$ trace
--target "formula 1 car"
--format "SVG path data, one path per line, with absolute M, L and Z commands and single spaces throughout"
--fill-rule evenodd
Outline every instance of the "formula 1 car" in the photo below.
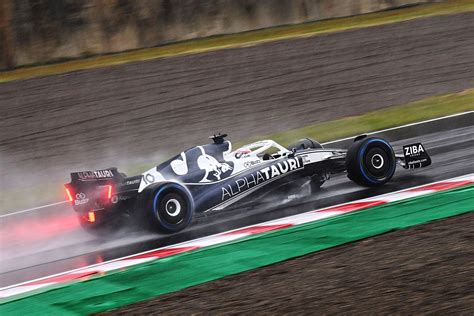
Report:
M 190 148 L 165 162 L 139 175 L 128 177 L 114 168 L 102 170 L 77 172 L 71 173 L 71 182 L 65 185 L 67 196 L 77 214 L 83 227 L 93 230 L 103 226 L 124 213 L 145 218 L 147 223 L 160 232 L 171 233 L 177 232 L 187 227 L 196 213 L 222 210 L 242 200 L 250 201 L 277 188 L 283 192 L 302 178 L 309 180 L 312 191 L 317 191 L 320 186 L 334 174 L 346 172 L 349 179 L 360 185 L 370 187 L 380 186 L 391 180 L 397 164 L 406 169 L 426 167 L 431 164 L 431 160 L 421 142 L 403 147 L 403 154 L 396 154 L 388 141 L 377 137 L 358 136 L 348 150 L 325 148 L 316 141 L 306 138 L 287 148 L 271 140 L 264 140 L 243 146 L 232 152 L 231 142 L 225 140 L 226 134 L 210 136 L 214 143 Z

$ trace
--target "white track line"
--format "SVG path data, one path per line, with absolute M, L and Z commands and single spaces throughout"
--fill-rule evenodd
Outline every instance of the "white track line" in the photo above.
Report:
M 39 209 L 62 204 L 69 202 L 70 201 L 64 200 L 66 201 L 62 201 L 49 204 L 41 206 L 31 208 L 15 212 L 2 215 L 0 215 L 0 218 L 15 215 L 32 211 Z
M 431 122 L 449 118 L 465 115 L 469 114 L 474 113 L 474 111 L 469 111 L 450 115 L 418 122 L 403 125 L 394 127 L 366 133 L 366 135 L 371 135 L 407 127 L 414 126 Z M 47 207 L 57 205 L 68 202 L 69 201 L 63 201 L 45 205 L 31 208 L 11 213 L 0 215 L 0 218 L 4 217 L 11 216 Z M 322 143 L 322 145 L 325 145 L 352 139 L 354 139 L 357 135 L 348 137 L 328 142 Z

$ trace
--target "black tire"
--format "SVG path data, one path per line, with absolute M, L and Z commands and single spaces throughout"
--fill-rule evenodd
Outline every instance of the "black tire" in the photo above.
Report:
M 383 185 L 391 179 L 395 171 L 396 163 L 395 155 L 392 147 L 385 139 L 374 137 L 369 138 L 364 138 L 355 142 L 350 148 L 347 153 L 346 160 L 346 167 L 349 179 L 360 185 L 371 187 Z
M 320 149 L 324 147 L 318 142 L 310 138 L 302 138 L 304 139 L 300 139 L 297 143 L 290 146 L 287 148 L 290 150 L 297 149 L 295 150 L 314 149 Z
M 193 203 L 191 198 L 185 189 L 178 185 L 170 184 L 155 189 L 149 197 L 148 206 L 146 209 L 147 214 L 153 229 L 165 233 L 174 233 L 182 230 L 188 226 L 192 219 L 193 215 Z

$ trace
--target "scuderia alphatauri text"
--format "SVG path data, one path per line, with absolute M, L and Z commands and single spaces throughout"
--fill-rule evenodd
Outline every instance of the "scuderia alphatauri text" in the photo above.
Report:
M 257 186 L 263 183 L 276 178 L 282 175 L 299 169 L 303 167 L 302 159 L 298 157 L 294 157 L 287 160 L 282 161 L 274 165 L 267 167 L 261 169 L 249 175 L 237 179 L 230 184 L 228 184 L 222 187 L 222 201 L 226 200 Z

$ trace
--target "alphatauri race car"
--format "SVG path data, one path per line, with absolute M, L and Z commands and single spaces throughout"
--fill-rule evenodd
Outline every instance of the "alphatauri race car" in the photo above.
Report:
M 83 227 L 93 230 L 106 225 L 122 215 L 139 217 L 157 231 L 165 233 L 173 233 L 185 229 L 190 223 L 194 214 L 222 210 L 243 200 L 252 201 L 271 191 L 286 192 L 285 188 L 294 187 L 300 179 L 309 180 L 311 191 L 316 192 L 322 184 L 334 174 L 346 172 L 349 179 L 360 185 L 370 187 L 380 186 L 391 180 L 397 164 L 406 169 L 426 167 L 431 164 L 431 160 L 421 142 L 403 147 L 403 154 L 396 154 L 388 141 L 377 137 L 357 136 L 348 150 L 328 148 L 309 138 L 303 139 L 286 148 L 271 140 L 264 140 L 249 144 L 232 151 L 231 142 L 225 139 L 226 134 L 211 135 L 212 143 L 190 148 L 165 162 L 139 175 L 128 177 L 114 168 L 102 170 L 77 172 L 71 173 L 71 182 L 65 185 L 66 193 Z

